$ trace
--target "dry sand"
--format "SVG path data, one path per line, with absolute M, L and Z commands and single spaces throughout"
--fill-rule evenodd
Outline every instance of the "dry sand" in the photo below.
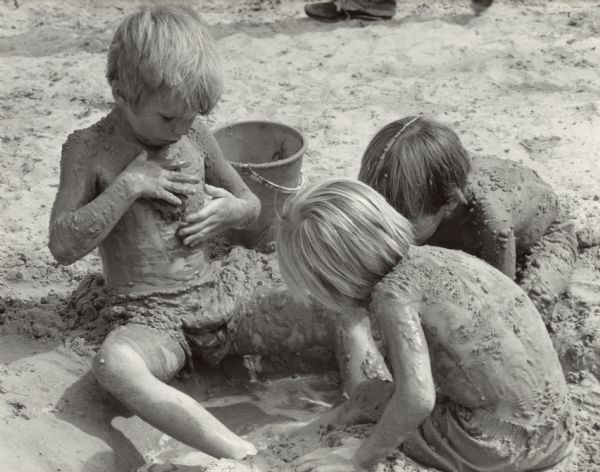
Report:
M 397 16 L 390 22 L 371 24 L 355 21 L 330 25 L 305 19 L 301 1 L 253 1 L 226 2 L 199 0 L 190 3 L 206 18 L 222 52 L 226 76 L 225 95 L 208 122 L 214 127 L 245 119 L 273 119 L 299 128 L 309 138 L 304 170 L 307 181 L 329 175 L 357 176 L 361 153 L 370 138 L 383 124 L 407 114 L 425 112 L 453 125 L 470 151 L 520 161 L 538 171 L 556 190 L 575 216 L 582 254 L 568 295 L 558 307 L 552 334 L 570 382 L 580 432 L 578 452 L 566 471 L 600 470 L 600 388 L 600 196 L 599 123 L 600 12 L 598 1 L 497 1 L 484 16 L 472 17 L 467 0 L 424 2 L 399 0 Z M 90 312 L 84 320 L 65 309 L 65 298 L 85 275 L 100 268 L 95 253 L 68 267 L 57 266 L 46 247 L 49 212 L 57 186 L 61 145 L 70 131 L 91 125 L 111 108 L 111 98 L 104 77 L 106 48 L 118 21 L 138 3 L 125 0 L 0 0 L 0 140 L 0 214 L 0 470 L 12 472 L 125 472 L 139 466 L 146 459 L 167 457 L 166 450 L 187 451 L 139 420 L 127 417 L 89 375 L 90 359 L 105 328 Z M 255 412 L 251 424 L 260 424 L 281 417 L 302 417 L 304 406 L 332 402 L 340 392 L 335 380 L 256 384 L 245 394 L 233 380 L 218 389 L 206 379 L 193 378 L 177 384 L 203 402 L 221 401 L 221 416 L 242 433 L 248 424 L 235 424 L 235 405 L 246 405 L 241 418 Z M 254 470 L 285 470 L 291 459 L 301 452 L 335 444 L 343 435 L 364 434 L 365 430 L 329 431 L 325 436 L 273 444 L 254 461 Z M 380 466 L 378 470 L 414 470 L 401 456 Z M 214 375 L 232 379 L 246 373 L 233 364 Z M 207 470 L 249 470 L 223 460 Z

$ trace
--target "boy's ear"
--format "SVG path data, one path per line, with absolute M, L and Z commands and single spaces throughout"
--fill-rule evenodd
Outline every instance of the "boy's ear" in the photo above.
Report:
M 459 199 L 454 199 L 447 203 L 442 206 L 440 210 L 446 215 L 449 215 L 455 210 L 459 203 Z
M 114 80 L 110 83 L 112 94 L 116 104 L 121 108 L 125 107 L 127 105 L 127 101 L 121 90 L 120 85 L 118 80 Z

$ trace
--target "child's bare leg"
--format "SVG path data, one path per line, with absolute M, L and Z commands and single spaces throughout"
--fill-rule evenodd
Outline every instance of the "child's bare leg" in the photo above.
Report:
M 525 263 L 521 269 L 518 283 L 527 293 L 546 322 L 550 321 L 553 310 L 558 297 L 567 287 L 573 271 L 577 255 L 577 242 L 573 225 L 571 222 L 552 224 L 526 257 Z
M 244 300 L 240 309 L 240 317 L 237 334 L 232 347 L 232 353 L 242 355 L 269 355 L 285 353 L 306 352 L 311 347 L 320 347 L 332 352 L 335 340 L 335 314 L 329 313 L 321 308 L 299 304 L 292 299 L 285 287 L 275 289 L 259 289 L 249 299 Z
M 372 336 L 366 313 L 362 309 L 346 315 L 335 314 L 317 306 L 307 306 L 299 304 L 292 299 L 284 287 L 268 291 L 261 291 L 244 303 L 241 312 L 241 318 L 233 349 L 235 353 L 244 355 L 253 354 L 268 355 L 301 352 L 306 353 L 310 348 L 319 347 L 335 352 L 340 368 L 346 393 L 350 393 L 364 380 L 376 378 L 390 379 L 390 374 Z
M 238 459 L 255 452 L 254 446 L 234 434 L 208 412 L 195 400 L 176 389 L 166 384 L 183 366 L 185 361 L 185 353 L 177 341 L 165 332 L 146 326 L 132 324 L 115 330 L 107 337 L 94 360 L 93 370 L 100 384 L 141 418 L 163 432 L 188 445 L 219 458 L 224 457 Z

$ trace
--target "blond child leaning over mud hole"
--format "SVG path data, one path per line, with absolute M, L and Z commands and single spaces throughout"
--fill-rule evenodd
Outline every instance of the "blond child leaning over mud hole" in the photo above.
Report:
M 558 296 L 567 288 L 577 256 L 577 244 L 573 223 L 566 221 L 554 190 L 538 176 L 536 172 L 515 162 L 491 157 L 478 157 L 471 159 L 454 131 L 447 126 L 424 116 L 409 116 L 386 125 L 378 132 L 368 145 L 363 155 L 359 178 L 382 194 L 390 204 L 413 224 L 417 243 L 462 250 L 483 259 L 516 281 L 524 289 L 548 323 Z
M 367 308 L 372 323 L 380 326 L 388 352 L 394 381 L 369 380 L 356 387 L 348 401 L 304 428 L 304 433 L 324 424 L 378 422 L 365 442 L 354 440 L 338 448 L 318 450 L 299 458 L 296 465 L 297 472 L 333 472 L 364 471 L 399 447 L 408 456 L 422 464 L 450 472 L 502 471 L 509 472 L 541 470 L 561 462 L 570 452 L 573 440 L 570 404 L 564 375 L 541 317 L 523 290 L 504 274 L 480 259 L 459 251 L 431 246 L 413 246 L 411 224 L 391 207 L 379 193 L 363 183 L 347 179 L 329 179 L 304 190 L 286 202 L 277 233 L 278 256 L 282 275 L 297 300 L 315 299 L 335 311 Z
M 237 246 L 218 260 L 209 260 L 207 241 L 222 230 L 251 223 L 259 214 L 260 204 L 222 154 L 210 131 L 196 116 L 208 114 L 221 96 L 222 78 L 214 46 L 196 14 L 185 7 L 154 7 L 141 9 L 124 20 L 116 32 L 109 51 L 107 76 L 115 102 L 113 110 L 96 124 L 70 135 L 62 149 L 60 183 L 51 214 L 49 249 L 60 264 L 71 264 L 98 247 L 108 294 L 108 306 L 101 311 L 116 326 L 106 338 L 93 362 L 93 370 L 100 384 L 145 421 L 182 442 L 217 457 L 240 458 L 257 453 L 254 445 L 229 430 L 193 399 L 166 383 L 191 360 L 192 351 L 205 362 L 218 363 L 226 353 L 259 354 L 301 350 L 308 346 L 333 344 L 331 322 L 316 310 L 294 310 L 278 275 L 274 256 L 261 258 Z

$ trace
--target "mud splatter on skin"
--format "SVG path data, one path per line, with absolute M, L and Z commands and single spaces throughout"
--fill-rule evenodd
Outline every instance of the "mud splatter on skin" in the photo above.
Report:
M 410 290 L 399 289 L 408 302 L 418 307 L 429 347 L 432 367 L 439 395 L 448 396 L 457 403 L 474 408 L 480 407 L 506 418 L 514 418 L 514 413 L 524 410 L 533 412 L 531 422 L 545 416 L 545 412 L 536 404 L 535 391 L 546 389 L 546 381 L 564 398 L 566 394 L 566 385 L 552 346 L 542 322 L 531 303 L 515 285 L 502 274 L 492 270 L 481 260 L 455 252 L 429 246 L 411 248 L 409 255 L 385 280 L 394 287 L 403 287 L 409 282 Z
M 72 133 L 63 149 L 61 165 L 61 183 L 53 209 L 50 230 L 50 247 L 60 263 L 71 263 L 98 246 L 108 287 L 115 293 L 151 292 L 156 289 L 176 288 L 201 277 L 206 271 L 208 260 L 206 242 L 191 248 L 185 245 L 179 231 L 183 223 L 182 219 L 204 206 L 203 182 L 220 185 L 240 197 L 247 196 L 249 204 L 256 201 L 232 168 L 228 167 L 208 129 L 199 122 L 195 123 L 191 133 L 169 148 L 161 150 L 145 147 L 132 135 L 119 110 L 115 109 L 91 128 Z M 163 169 L 176 173 L 170 184 L 174 193 L 194 187 L 187 181 L 180 181 L 185 176 L 196 178 L 198 182 L 193 195 L 189 195 L 181 206 L 172 205 L 161 199 L 138 198 L 123 172 L 143 150 L 148 153 L 148 162 L 158 162 Z M 249 211 L 247 217 L 252 218 L 256 211 Z
M 523 287 L 545 319 L 549 321 L 558 295 L 566 289 L 576 261 L 577 245 L 573 225 L 566 222 L 557 197 L 552 188 L 541 179 L 536 172 L 511 161 L 490 157 L 477 157 L 472 160 L 472 168 L 465 192 L 468 204 L 459 206 L 450 219 L 443 222 L 426 244 L 462 250 L 483 259 L 512 278 L 516 277 L 518 284 Z
M 234 14 L 227 3 L 212 2 L 210 10 L 202 10 L 203 1 L 196 3 L 218 39 L 226 74 L 226 92 L 208 124 L 215 127 L 254 116 L 269 117 L 299 126 L 309 138 L 310 153 L 303 166 L 307 181 L 334 174 L 356 175 L 358 158 L 375 130 L 398 114 L 398 103 L 387 98 L 400 87 L 408 91 L 401 100 L 406 106 L 455 120 L 466 147 L 480 146 L 483 153 L 493 153 L 537 167 L 575 212 L 581 241 L 589 247 L 599 244 L 600 227 L 597 179 L 598 171 L 597 50 L 599 9 L 590 9 L 587 0 L 560 2 L 495 2 L 487 16 L 465 18 L 469 2 L 398 2 L 396 23 L 365 25 L 356 20 L 334 30 L 307 22 L 299 2 L 241 0 Z M 2 366 L 3 390 L 18 392 L 17 400 L 27 405 L 32 421 L 8 417 L 1 431 L 2 457 L 20 471 L 26 462 L 29 470 L 132 470 L 109 466 L 113 452 L 93 435 L 103 428 L 102 407 L 92 403 L 98 388 L 80 389 L 101 321 L 72 329 L 71 318 L 59 314 L 68 295 L 86 273 L 99 270 L 99 260 L 94 254 L 71 266 L 58 268 L 46 251 L 48 215 L 58 177 L 56 168 L 62 142 L 72 128 L 85 126 L 110 107 L 110 96 L 103 75 L 106 50 L 113 28 L 132 7 L 131 2 L 19 2 L 19 9 L 8 2 L 4 11 L 2 123 L 2 202 L 3 298 L 0 302 L 1 333 L 15 333 L 19 342 L 2 361 L 7 363 L 30 345 L 29 359 Z M 594 427 L 600 420 L 593 383 L 581 370 L 600 365 L 594 350 L 598 345 L 596 303 L 600 282 L 597 269 L 600 259 L 597 254 L 578 268 L 568 293 L 559 300 L 550 326 L 565 372 L 569 373 L 579 429 L 579 453 L 568 472 L 594 471 L 600 463 L 600 432 Z M 141 452 L 172 447 L 145 425 L 138 424 L 130 434 Z M 43 411 L 65 392 L 78 427 Z M 376 472 L 424 472 L 401 457 L 377 466 Z M 517 141 L 562 136 L 533 152 L 520 147 Z M 316 438 L 292 447 L 297 452 L 328 446 Z M 352 56 L 367 50 L 375 67 L 368 70 Z M 27 254 L 26 264 L 15 266 L 16 253 Z M 313 71 L 309 74 L 290 73 L 290 67 Z M 340 100 L 323 100 L 324 91 Z M 45 439 L 42 445 L 30 440 L 37 436 Z M 62 356 L 52 354 L 56 343 Z M 45 376 L 33 376 L 33 368 Z M 343 430 L 330 432 L 343 437 Z

